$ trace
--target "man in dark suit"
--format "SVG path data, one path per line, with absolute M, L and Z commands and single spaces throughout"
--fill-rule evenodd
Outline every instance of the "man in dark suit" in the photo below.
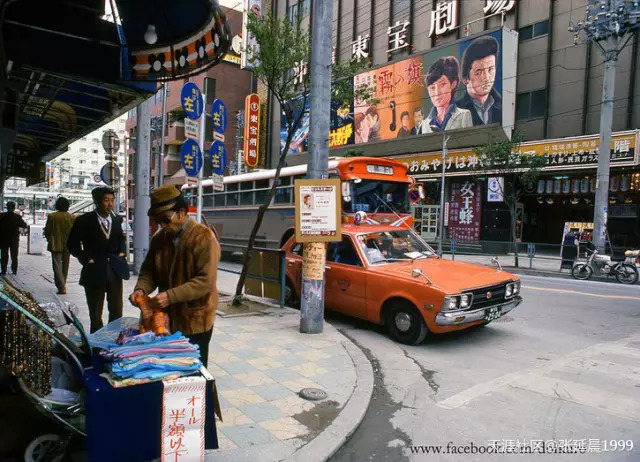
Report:
M 456 102 L 458 108 L 470 110 L 472 117 L 473 126 L 477 126 L 502 122 L 502 99 L 500 94 L 494 87 L 497 70 L 499 50 L 498 40 L 490 36 L 483 36 L 472 41 L 465 51 L 462 60 L 462 81 L 466 87 L 463 97 Z
M 93 200 L 96 206 L 96 210 L 82 215 L 75 220 L 68 239 L 68 247 L 71 254 L 79 260 L 83 267 L 80 278 L 80 285 L 84 286 L 90 317 L 90 329 L 92 333 L 103 327 L 102 316 L 105 294 L 108 302 L 109 322 L 122 317 L 123 303 L 123 286 L 122 279 L 129 279 L 129 270 L 125 258 L 126 242 L 122 227 L 123 217 L 113 214 L 115 194 L 112 189 L 105 187 L 99 187 L 92 191 Z
M 12 201 L 8 201 L 6 206 L 8 211 L 0 216 L 0 249 L 1 271 L 0 275 L 6 274 L 10 253 L 11 257 L 11 269 L 13 274 L 17 274 L 18 262 L 18 257 L 20 228 L 27 228 L 28 226 L 21 217 L 15 213 L 15 203 Z

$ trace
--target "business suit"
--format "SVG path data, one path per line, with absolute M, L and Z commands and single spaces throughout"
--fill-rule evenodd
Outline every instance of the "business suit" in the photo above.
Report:
M 444 128 L 444 131 L 463 128 L 468 128 L 473 126 L 471 111 L 457 107 L 451 112 L 451 115 Z M 422 133 L 432 133 L 435 131 L 431 128 L 432 116 L 430 113 L 429 116 L 422 122 Z
M 500 94 L 493 87 L 489 95 L 493 98 L 494 102 L 488 113 L 488 119 L 487 124 L 500 123 L 502 122 L 502 99 Z M 456 102 L 458 108 L 466 109 L 471 112 L 473 125 L 478 126 L 485 124 L 479 115 L 474 104 L 473 100 L 467 91 L 465 90 L 463 97 Z
M 112 216 L 110 229 L 104 229 L 96 211 L 82 214 L 74 221 L 67 243 L 70 253 L 79 260 L 82 265 L 82 269 L 79 283 L 84 287 L 91 321 L 91 333 L 103 327 L 102 316 L 105 294 L 107 298 L 109 315 L 109 322 L 122 317 L 123 301 L 123 289 L 122 280 L 130 278 L 126 259 L 117 255 L 126 253 L 126 246 L 125 237 L 122 231 L 122 216 Z
M 13 274 L 17 274 L 18 260 L 19 238 L 19 228 L 27 228 L 28 226 L 23 219 L 12 211 L 9 211 L 0 215 L 0 252 L 1 270 L 3 274 L 7 272 L 7 268 L 9 259 L 9 253 L 11 256 L 11 269 Z

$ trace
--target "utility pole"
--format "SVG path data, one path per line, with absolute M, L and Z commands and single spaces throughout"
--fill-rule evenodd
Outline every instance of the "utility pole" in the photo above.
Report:
M 639 26 L 640 6 L 638 1 L 626 0 L 589 0 L 585 15 L 585 20 L 569 26 L 569 32 L 575 33 L 574 40 L 575 45 L 580 42 L 580 33 L 584 32 L 586 42 L 595 43 L 603 55 L 605 67 L 603 82 L 603 94 L 601 106 L 600 133 L 595 202 L 593 244 L 602 252 L 606 251 L 606 233 L 609 193 L 609 179 L 611 146 L 611 138 L 616 65 L 618 56 L 629 40 L 633 36 L 629 33 L 626 42 L 622 40 L 627 33 Z
M 135 193 L 134 216 L 135 223 L 134 228 L 134 273 L 138 275 L 149 246 L 149 235 L 150 231 L 149 222 L 147 215 L 150 205 L 150 128 L 151 100 L 147 100 L 138 105 L 137 109 L 136 144 L 134 182 L 136 188 Z
M 311 62 L 310 127 L 308 178 L 313 179 L 328 179 L 328 137 L 330 126 L 331 75 L 332 25 L 333 1 L 325 0 L 315 0 L 312 4 L 313 12 Z M 302 283 L 302 294 L 311 294 L 306 298 L 301 296 L 301 313 L 300 332 L 312 334 L 323 333 L 325 283 L 324 276 L 321 280 L 309 279 L 303 274 Z M 305 268 L 307 264 L 307 257 L 308 253 L 325 256 L 325 245 L 321 242 L 311 242 L 304 245 Z
M 169 83 L 168 81 L 163 84 L 162 107 L 162 117 L 161 122 L 162 124 L 160 132 L 161 137 L 160 150 L 160 156 L 158 172 L 159 181 L 158 185 L 162 186 L 164 182 L 164 167 L 165 149 L 166 121 L 166 105 L 167 91 Z
M 447 142 L 449 138 L 448 138 L 443 131 L 442 138 L 442 167 L 441 180 L 440 203 L 440 211 L 438 247 L 438 254 L 441 258 L 443 254 L 443 243 L 445 212 L 445 173 L 446 169 L 445 166 L 447 154 Z

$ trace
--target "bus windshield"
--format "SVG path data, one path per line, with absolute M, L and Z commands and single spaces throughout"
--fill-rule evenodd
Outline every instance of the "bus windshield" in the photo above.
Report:
M 406 183 L 381 181 L 377 180 L 362 180 L 358 182 L 351 181 L 352 189 L 351 201 L 343 203 L 343 210 L 348 213 L 354 213 L 359 211 L 363 211 L 369 213 L 407 213 L 409 210 L 408 189 L 409 185 Z

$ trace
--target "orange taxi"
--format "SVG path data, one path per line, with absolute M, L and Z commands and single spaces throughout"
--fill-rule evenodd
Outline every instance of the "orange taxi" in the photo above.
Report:
M 384 225 L 351 225 L 342 226 L 342 241 L 329 243 L 327 247 L 325 278 L 325 305 L 328 309 L 385 326 L 391 338 L 401 343 L 414 344 L 422 342 L 429 333 L 436 334 L 460 330 L 478 325 L 485 325 L 515 308 L 522 302 L 519 278 L 500 269 L 442 259 L 436 256 L 435 251 L 412 230 Z M 302 245 L 293 237 L 285 244 L 287 285 L 286 296 L 288 304 L 295 304 L 301 298 L 302 258 Z

